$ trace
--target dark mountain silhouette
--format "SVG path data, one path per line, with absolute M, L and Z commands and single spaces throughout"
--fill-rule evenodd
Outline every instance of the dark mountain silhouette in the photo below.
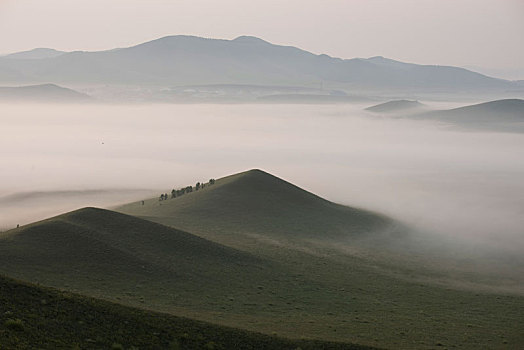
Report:
M 190 36 L 169 36 L 127 48 L 97 52 L 73 52 L 43 60 L 29 60 L 0 57 L 0 82 L 36 83 L 44 82 L 88 84 L 93 83 L 173 86 L 205 84 L 241 84 L 307 86 L 318 86 L 323 82 L 349 89 L 356 88 L 371 90 L 393 89 L 423 91 L 453 91 L 506 90 L 516 88 L 516 83 L 489 77 L 456 67 L 421 65 L 404 63 L 380 57 L 347 59 L 334 58 L 327 55 L 316 55 L 295 47 L 275 45 L 254 37 L 244 36 L 231 40 L 208 39 Z
M 35 85 L 15 87 L 0 87 L 0 101 L 5 101 L 24 102 L 28 101 L 43 102 L 89 102 L 93 100 L 90 96 L 76 91 L 74 90 L 58 86 L 54 84 L 43 84 L 39 85 Z

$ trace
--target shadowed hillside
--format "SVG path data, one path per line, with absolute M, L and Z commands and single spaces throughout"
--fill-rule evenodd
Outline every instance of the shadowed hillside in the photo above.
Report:
M 316 341 L 290 340 L 214 325 L 183 318 L 136 309 L 56 290 L 30 285 L 0 276 L 0 302 L 2 309 L 0 316 L 0 348 L 5 349 L 163 349 L 295 349 L 372 349 L 356 345 Z
M 166 275 L 172 274 L 183 280 L 193 274 L 202 273 L 212 283 L 215 267 L 220 265 L 222 271 L 239 266 L 255 266 L 261 262 L 247 254 L 231 249 L 184 232 L 147 221 L 118 213 L 96 208 L 85 208 L 6 232 L 1 236 L 0 247 L 3 270 L 7 271 L 11 267 L 23 276 L 25 272 L 38 278 L 38 270 L 58 276 L 64 273 L 81 272 L 87 279 L 90 274 L 109 273 L 120 279 L 126 276 L 155 274 Z
M 139 202 L 120 207 L 119 211 L 176 227 L 188 229 L 192 232 L 211 231 L 215 234 L 228 234 L 232 233 L 255 234 L 267 237 L 278 237 L 288 239 L 301 238 L 323 240 L 335 239 L 340 240 L 363 240 L 382 237 L 403 236 L 404 232 L 397 230 L 397 223 L 382 215 L 363 210 L 335 204 L 299 188 L 292 184 L 260 170 L 251 170 L 242 173 L 218 179 L 214 185 L 207 186 L 202 190 L 162 202 L 155 199 L 147 200 L 144 206 Z
M 203 239 L 181 231 L 129 216 L 100 209 L 86 208 L 2 233 L 0 237 L 0 271 L 14 277 L 51 286 L 66 288 L 95 296 L 126 301 L 132 304 L 145 304 L 144 299 L 150 298 L 152 305 L 168 304 L 190 306 L 186 298 L 193 299 L 193 293 L 203 288 L 210 290 L 210 295 L 228 295 L 229 291 L 244 287 L 245 283 L 256 283 L 257 278 L 266 278 L 272 265 L 250 255 Z M 196 304 L 205 305 L 195 299 Z M 177 298 L 172 294 L 176 291 Z

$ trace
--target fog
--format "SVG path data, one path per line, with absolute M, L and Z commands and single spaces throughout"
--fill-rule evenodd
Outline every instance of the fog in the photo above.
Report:
M 372 117 L 361 109 L 367 106 L 349 105 L 142 105 L 125 106 L 105 105 L 3 105 L 0 121 L 0 228 L 5 229 L 86 205 L 108 206 L 160 192 L 253 168 L 259 168 L 283 178 L 332 201 L 378 211 L 428 231 L 459 238 L 475 238 L 514 245 L 524 243 L 524 134 L 457 131 L 435 122 Z M 30 193 L 47 192 L 44 196 Z

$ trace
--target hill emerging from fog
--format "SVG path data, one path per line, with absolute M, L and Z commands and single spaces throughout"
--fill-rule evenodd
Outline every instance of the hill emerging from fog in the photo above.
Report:
M 492 131 L 515 132 L 524 132 L 524 100 L 520 99 L 503 99 L 448 110 L 432 111 L 414 116 L 419 119 L 434 119 L 463 128 Z
M 14 56 L 0 58 L 0 82 L 13 84 L 51 82 L 59 84 L 74 83 L 79 85 L 100 84 L 123 84 L 145 86 L 173 86 L 207 84 L 244 84 L 312 87 L 327 84 L 345 89 L 362 89 L 370 91 L 388 91 L 392 90 L 444 92 L 465 91 L 504 91 L 519 88 L 516 83 L 490 77 L 461 68 L 444 66 L 419 65 L 400 62 L 381 57 L 344 59 L 336 58 L 324 54 L 318 55 L 290 46 L 275 45 L 256 37 L 242 36 L 232 40 L 221 40 L 179 35 L 165 37 L 127 48 L 95 52 L 72 52 L 36 60 L 18 59 Z
M 279 178 L 257 169 L 218 179 L 214 185 L 208 185 L 202 190 L 194 192 L 172 199 L 160 201 L 156 198 L 145 201 L 144 205 L 139 202 L 119 207 L 117 210 L 127 214 L 137 216 L 196 233 L 204 231 L 214 235 L 237 233 L 287 239 L 336 240 L 358 241 L 358 240 L 398 238 L 403 236 L 403 232 L 397 230 L 397 225 L 393 220 L 376 213 L 332 203 Z
M 94 100 L 89 96 L 71 89 L 66 88 L 53 84 L 42 84 L 40 85 L 34 85 L 15 87 L 0 87 L 0 101 L 5 102 L 72 102 L 76 103 L 81 102 L 90 102 Z
M 427 107 L 418 101 L 404 100 L 393 100 L 366 108 L 365 110 L 376 113 L 399 113 L 406 112 L 413 113 L 421 110 Z
M 476 286 L 495 282 L 467 274 L 458 284 L 447 271 L 432 272 L 426 266 L 433 263 L 422 253 L 414 252 L 419 258 L 408 265 L 386 251 L 395 243 L 404 241 L 404 230 L 392 220 L 375 213 L 334 204 L 260 170 L 253 170 L 219 179 L 202 189 L 162 201 L 156 198 L 124 206 L 120 210 L 142 212 L 151 220 L 163 221 L 171 227 L 108 210 L 85 208 L 5 232 L 0 234 L 0 273 L 23 280 L 117 303 L 242 329 L 293 338 L 320 339 L 387 348 L 418 349 L 433 349 L 437 344 L 464 349 L 477 349 L 484 344 L 516 346 L 522 342 L 521 296 L 513 293 L 497 293 Z M 97 301 L 92 309 L 70 310 L 78 306 L 60 303 L 33 290 L 40 305 L 28 302 L 30 314 L 21 313 L 26 307 L 18 308 L 6 317 L 20 318 L 27 327 L 20 330 L 11 322 L 7 334 L 42 334 L 50 322 L 56 322 L 57 307 L 37 329 L 34 324 L 50 311 L 46 305 L 58 305 L 68 311 L 61 318 L 73 317 L 86 323 L 79 332 L 97 331 L 100 338 L 93 348 L 103 348 L 113 334 L 127 334 L 131 324 L 138 334 L 156 325 L 147 312 L 130 319 L 125 309 L 115 316 L 113 311 L 121 309 Z M 192 341 L 223 343 L 222 334 L 205 325 L 184 331 Z M 108 330 L 95 328 L 93 320 L 99 317 L 101 328 L 111 320 L 120 326 Z M 155 340 L 169 338 L 174 333 L 154 331 Z M 6 299 L 8 304 L 24 303 L 28 293 L 19 291 L 22 301 Z M 161 318 L 169 325 L 181 329 L 167 318 Z M 468 263 L 467 257 L 460 256 L 460 264 Z M 361 249 L 361 241 L 368 241 L 367 249 Z M 123 345 L 123 336 L 113 340 Z M 76 322 L 66 329 L 76 330 Z

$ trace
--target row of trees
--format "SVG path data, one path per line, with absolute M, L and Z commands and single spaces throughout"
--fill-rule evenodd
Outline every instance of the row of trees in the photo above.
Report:
M 173 189 L 171 192 L 171 198 L 175 198 L 191 192 L 200 190 L 205 188 L 206 186 L 215 184 L 216 179 L 210 179 L 207 183 L 203 183 L 197 182 L 195 186 L 188 186 L 178 189 Z M 160 201 L 166 200 L 170 198 L 169 197 L 167 193 L 165 193 L 160 195 L 159 200 Z

